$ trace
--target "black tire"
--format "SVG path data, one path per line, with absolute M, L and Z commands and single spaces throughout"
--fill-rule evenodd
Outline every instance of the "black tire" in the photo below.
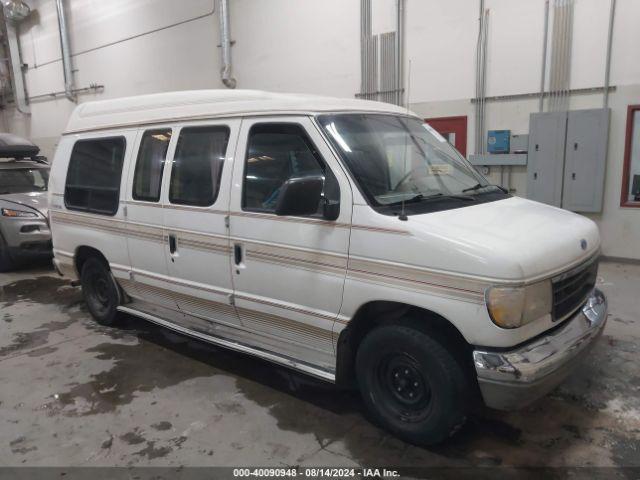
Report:
M 14 263 L 10 255 L 9 250 L 6 243 L 0 234 L 0 272 L 8 272 L 14 267 Z
M 120 290 L 115 280 L 106 264 L 98 258 L 93 257 L 86 260 L 82 266 L 81 279 L 82 290 L 85 301 L 90 313 L 98 323 L 107 326 L 112 326 L 116 324 L 118 315 L 117 308 L 121 303 L 122 298 Z
M 424 446 L 436 444 L 453 435 L 466 421 L 468 399 L 471 392 L 461 365 L 443 345 L 425 333 L 405 326 L 392 325 L 377 327 L 364 338 L 358 350 L 356 360 L 356 372 L 360 391 L 367 410 L 376 422 L 407 442 Z

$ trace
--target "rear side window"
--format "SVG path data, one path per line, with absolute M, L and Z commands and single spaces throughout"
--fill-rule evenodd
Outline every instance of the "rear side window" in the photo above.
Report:
M 166 129 L 162 130 L 150 130 L 145 132 L 141 141 L 135 170 L 133 183 L 132 196 L 136 200 L 155 202 L 159 201 L 164 166 L 167 152 L 172 133 L 171 129 Z
M 250 129 L 244 177 L 243 210 L 273 213 L 283 184 L 292 177 L 325 176 L 324 198 L 328 200 L 339 200 L 339 188 L 336 180 L 302 127 L 296 124 L 256 124 Z
M 65 189 L 65 204 L 68 209 L 84 211 L 107 215 L 114 215 L 118 211 L 121 176 L 126 144 L 124 137 L 115 137 L 79 141 L 74 145 L 71 155 L 67 175 Z
M 207 126 L 183 128 L 180 133 L 173 162 L 170 186 L 169 199 L 171 203 L 198 206 L 212 206 L 217 197 L 230 132 L 229 128 L 224 126 Z

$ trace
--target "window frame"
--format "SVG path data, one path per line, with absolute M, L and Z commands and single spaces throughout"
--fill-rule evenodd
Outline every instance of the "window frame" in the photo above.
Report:
M 106 216 L 115 216 L 119 212 L 121 201 L 120 196 L 122 188 L 122 178 L 125 165 L 127 158 L 127 138 L 123 135 L 116 135 L 112 136 L 97 137 L 85 138 L 81 138 L 75 141 L 71 150 L 69 157 L 69 161 L 67 165 L 64 188 L 63 200 L 67 210 L 77 211 Z M 122 142 L 123 149 L 122 154 L 122 161 L 120 169 L 120 176 L 116 195 L 117 199 L 117 206 L 115 210 L 110 212 L 68 205 L 66 192 L 67 190 L 71 163 L 76 146 L 80 143 L 94 142 L 99 141 L 104 141 L 106 140 L 118 140 Z
M 266 125 L 277 126 L 293 125 L 300 128 L 307 138 L 305 142 L 319 162 L 321 167 L 325 173 L 326 180 L 326 169 L 329 169 L 337 184 L 340 197 L 340 185 L 337 177 L 314 142 L 304 125 L 298 122 L 292 121 L 260 121 L 252 124 L 247 133 L 246 139 L 242 173 L 242 188 L 240 198 L 240 207 L 243 212 L 249 212 L 277 216 L 275 211 L 265 209 L 249 208 L 245 207 L 246 175 L 247 171 L 250 142 L 252 132 L 254 128 Z M 318 213 L 311 215 L 300 216 L 303 218 L 312 218 L 320 216 Z
M 173 152 L 170 159 L 171 165 L 166 194 L 166 201 L 171 205 L 175 205 L 194 208 L 209 208 L 216 204 L 219 197 L 225 167 L 227 163 L 227 156 L 231 143 L 233 130 L 229 124 L 223 123 L 218 124 L 207 124 L 187 125 L 180 127 L 178 131 L 171 134 L 176 136 Z M 186 130 L 204 130 L 213 128 L 226 129 L 228 138 L 224 153 L 223 154 L 222 166 L 220 170 L 217 187 L 211 203 L 207 205 L 200 205 L 192 203 L 177 203 L 172 200 L 171 188 L 175 169 L 175 162 L 182 134 Z
M 142 131 L 142 134 L 138 143 L 138 148 L 135 162 L 133 166 L 133 177 L 131 181 L 131 199 L 136 202 L 155 204 L 160 203 L 162 199 L 162 191 L 165 169 L 166 171 L 166 165 L 169 158 L 172 138 L 174 134 L 174 128 L 168 126 L 168 127 L 151 128 Z M 158 196 L 156 200 L 151 200 L 137 197 L 135 189 L 138 170 L 138 165 L 141 159 L 142 147 L 145 135 L 160 132 L 165 133 L 170 131 L 170 137 L 168 141 L 167 148 L 161 170 Z
M 620 206 L 624 208 L 640 208 L 640 201 L 629 201 L 629 185 L 631 178 L 631 159 L 633 144 L 633 140 L 634 120 L 635 112 L 640 112 L 640 104 L 636 104 L 634 105 L 629 105 L 627 111 L 627 116 L 624 159 L 623 164 L 622 182 Z

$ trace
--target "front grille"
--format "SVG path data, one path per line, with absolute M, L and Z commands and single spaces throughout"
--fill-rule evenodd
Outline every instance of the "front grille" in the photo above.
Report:
M 598 263 L 597 259 L 593 259 L 570 271 L 557 277 L 552 281 L 553 287 L 553 309 L 552 313 L 554 321 L 563 319 L 568 315 L 572 313 L 584 303 L 588 296 L 595 286 L 598 268 Z

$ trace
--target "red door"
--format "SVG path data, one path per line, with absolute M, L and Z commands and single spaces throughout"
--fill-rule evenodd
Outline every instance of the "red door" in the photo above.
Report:
M 456 116 L 454 117 L 444 117 L 425 119 L 425 122 L 446 138 L 462 155 L 466 157 L 467 151 L 467 116 Z

